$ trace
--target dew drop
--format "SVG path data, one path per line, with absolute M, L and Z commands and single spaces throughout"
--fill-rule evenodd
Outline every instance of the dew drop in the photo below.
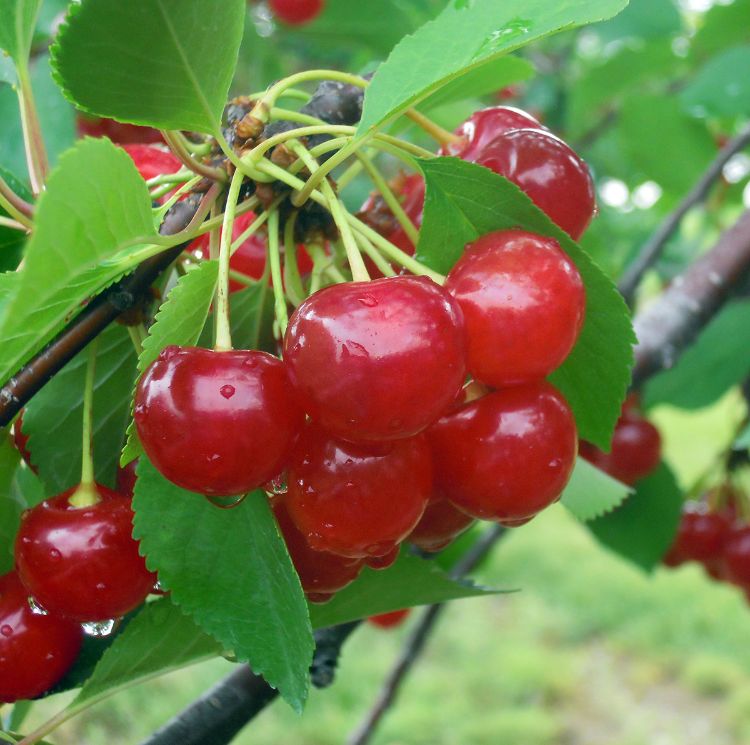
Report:
M 95 589 L 98 591 L 103 591 L 107 589 L 107 585 L 102 582 L 100 582 L 95 585 Z
M 62 555 L 60 551 L 56 549 L 53 548 L 49 550 L 49 555 L 50 559 L 54 560 L 58 560 L 62 558 Z
M 108 636 L 112 633 L 115 627 L 115 619 L 109 619 L 104 621 L 87 622 L 82 624 L 83 632 L 88 636 L 96 638 L 100 638 Z
M 228 384 L 221 387 L 220 390 L 221 395 L 226 399 L 230 399 L 235 393 L 235 387 Z
M 10 637 L 13 633 L 13 628 L 9 625 L 5 624 L 1 626 L 0 627 L 0 634 L 1 634 L 6 637 Z

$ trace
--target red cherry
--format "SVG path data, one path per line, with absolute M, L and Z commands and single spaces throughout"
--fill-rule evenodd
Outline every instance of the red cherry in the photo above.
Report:
M 725 546 L 724 555 L 724 564 L 726 571 L 726 576 L 729 581 L 742 587 L 750 587 L 750 525 L 745 525 L 732 531 Z
M 308 414 L 337 436 L 355 441 L 379 441 L 411 436 L 423 430 L 446 410 L 460 390 L 465 374 L 465 341 L 460 308 L 447 292 L 428 278 L 405 276 L 335 285 L 317 292 L 300 305 L 291 317 L 284 341 L 284 358 L 289 368 L 290 376 Z
M 558 499 L 572 472 L 577 450 L 576 426 L 572 413 L 562 395 L 547 382 L 538 382 L 491 393 L 444 417 L 428 430 L 435 468 L 436 487 L 462 510 L 475 517 L 514 524 L 532 517 Z
M 284 363 L 265 352 L 240 350 L 218 352 L 201 348 L 172 346 L 164 349 L 157 360 L 146 370 L 136 389 L 134 416 L 140 440 L 150 460 L 165 477 L 185 489 L 207 495 L 230 496 L 243 494 L 256 488 L 278 474 L 284 467 L 305 417 L 294 399 Z
M 683 511 L 677 533 L 672 550 L 684 560 L 690 560 L 702 562 L 707 562 L 718 559 L 722 556 L 725 544 L 729 537 L 732 529 L 731 523 L 723 514 L 715 512 L 707 512 L 701 505 L 687 505 Z
M 444 548 L 465 531 L 474 523 L 474 518 L 461 511 L 447 499 L 439 495 L 433 495 L 428 504 L 422 517 L 417 525 L 406 539 L 424 551 L 435 552 Z
M 324 6 L 324 0 L 269 0 L 269 6 L 275 16 L 281 21 L 289 25 L 302 25 L 310 22 L 316 18 L 322 11 Z
M 108 137 L 114 144 L 159 143 L 163 142 L 163 138 L 158 130 L 148 127 L 118 122 L 112 119 L 93 117 L 79 113 L 76 119 L 76 123 L 79 136 Z
M 31 453 L 28 447 L 29 436 L 23 433 L 23 422 L 24 410 L 22 409 L 12 427 L 13 440 L 16 448 L 23 459 L 29 467 L 34 473 L 38 473 L 38 469 L 32 462 L 31 457 Z
M 461 140 L 449 144 L 441 148 L 440 154 L 458 157 L 469 162 L 475 162 L 485 149 L 497 136 L 514 129 L 538 129 L 546 131 L 545 127 L 536 119 L 525 111 L 514 107 L 504 106 L 496 106 L 483 109 L 476 112 L 454 132 Z
M 630 409 L 619 418 L 614 431 L 610 453 L 605 453 L 590 443 L 581 442 L 580 455 L 597 467 L 623 483 L 632 484 L 651 473 L 659 464 L 661 456 L 661 439 L 657 428 L 635 411 Z
M 182 168 L 182 163 L 170 152 L 153 145 L 139 144 L 128 144 L 121 146 L 131 158 L 143 179 L 147 181 L 157 176 L 175 173 Z
M 52 615 L 39 615 L 32 612 L 28 602 L 28 595 L 15 572 L 11 572 L 0 577 L 0 703 L 11 703 L 18 700 L 35 698 L 54 686 L 74 664 L 81 647 L 83 635 L 80 626 L 74 622 Z
M 484 147 L 477 157 L 476 162 L 509 179 L 527 194 L 534 203 L 575 240 L 579 239 L 592 219 L 595 209 L 595 197 L 593 183 L 586 164 L 566 143 L 549 132 L 536 129 L 514 129 L 500 135 Z
M 139 459 L 135 459 L 123 467 L 118 465 L 116 475 L 116 491 L 119 493 L 129 497 L 133 497 L 137 477 L 136 470 Z
M 411 612 L 410 608 L 400 610 L 387 613 L 371 616 L 366 620 L 372 624 L 383 629 L 388 629 L 396 627 L 402 624 Z
M 387 555 L 409 534 L 421 517 L 432 487 L 432 473 L 429 449 L 424 436 L 383 443 L 356 444 L 335 439 L 318 425 L 309 422 L 302 435 L 290 462 L 287 506 L 291 517 L 312 548 L 355 558 L 375 557 Z
M 316 551 L 311 548 L 290 517 L 284 499 L 276 499 L 273 505 L 274 514 L 303 588 L 308 597 L 319 598 L 323 595 L 330 596 L 348 585 L 358 577 L 363 565 L 362 560 L 343 557 L 326 552 Z
M 382 556 L 370 556 L 365 558 L 366 565 L 375 570 L 383 570 L 393 565 L 399 556 L 400 550 L 400 546 L 397 545 L 388 553 Z
M 130 499 L 101 485 L 96 485 L 101 502 L 85 507 L 75 507 L 69 500 L 76 490 L 72 489 L 45 501 L 24 513 L 15 546 L 15 560 L 20 579 L 31 595 L 48 612 L 81 622 L 105 620 L 122 616 L 142 603 L 155 583 L 157 577 L 147 570 L 143 559 L 138 552 L 138 543 L 131 537 L 133 516 Z
M 468 369 L 475 379 L 495 388 L 544 378 L 563 362 L 575 344 L 584 320 L 585 306 L 585 288 L 576 266 L 555 240 L 519 230 L 492 232 L 467 245 L 465 252 L 448 275 L 445 288 L 458 302 L 464 315 L 468 344 Z

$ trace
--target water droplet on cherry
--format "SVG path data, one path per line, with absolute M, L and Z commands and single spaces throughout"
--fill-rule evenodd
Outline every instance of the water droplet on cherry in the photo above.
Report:
M 235 387 L 231 385 L 228 384 L 221 386 L 220 391 L 221 395 L 226 399 L 230 399 L 235 393 Z

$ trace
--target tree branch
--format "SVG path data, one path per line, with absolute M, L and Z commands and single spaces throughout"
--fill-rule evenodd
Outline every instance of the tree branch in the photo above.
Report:
M 635 259 L 623 274 L 618 286 L 626 301 L 631 304 L 636 290 L 644 274 L 660 257 L 669 239 L 678 228 L 682 219 L 689 210 L 706 199 L 714 182 L 721 176 L 724 167 L 728 161 L 750 143 L 750 123 L 738 135 L 728 141 L 690 191 L 677 206 L 673 212 L 668 215 L 656 231 L 643 246 Z

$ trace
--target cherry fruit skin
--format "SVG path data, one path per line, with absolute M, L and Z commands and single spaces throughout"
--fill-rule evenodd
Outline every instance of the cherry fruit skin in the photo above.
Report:
M 445 411 L 459 392 L 465 376 L 465 337 L 461 310 L 453 298 L 428 278 L 405 276 L 335 285 L 317 292 L 300 305 L 291 317 L 284 341 L 284 356 L 294 385 L 308 414 L 336 436 L 353 441 L 382 441 L 412 436 L 422 431 Z
M 380 557 L 389 554 L 413 530 L 423 513 L 432 489 L 432 467 L 429 449 L 424 435 L 391 442 L 357 444 L 336 439 L 315 423 L 308 423 L 290 461 L 287 504 L 290 516 L 312 548 L 354 558 Z
M 545 127 L 535 118 L 523 110 L 508 106 L 497 106 L 486 108 L 473 113 L 470 118 L 461 124 L 455 133 L 460 139 L 441 148 L 440 155 L 455 156 L 470 162 L 475 162 L 487 146 L 498 136 L 514 129 L 537 129 L 546 131 Z
M 76 490 L 72 489 L 45 501 L 24 513 L 15 546 L 16 566 L 21 580 L 31 596 L 47 611 L 80 622 L 101 621 L 122 616 L 142 603 L 156 582 L 156 576 L 146 569 L 145 562 L 138 552 L 138 544 L 131 536 L 133 515 L 130 499 L 101 485 L 96 486 L 101 501 L 88 507 L 74 507 L 69 500 Z
M 572 472 L 577 452 L 577 435 L 575 421 L 566 401 L 554 387 L 544 381 L 493 392 L 442 418 L 428 432 L 433 454 L 436 487 L 458 507 L 473 517 L 498 521 L 510 525 L 522 523 L 558 499 Z
M 140 440 L 150 460 L 165 477 L 182 488 L 205 495 L 226 496 L 240 495 L 257 488 L 277 475 L 284 467 L 304 421 L 304 414 L 294 398 L 284 362 L 264 352 L 240 350 L 218 352 L 201 348 L 172 346 L 164 349 L 142 377 L 136 390 L 134 416 Z
M 406 619 L 412 610 L 408 608 L 372 616 L 367 619 L 369 623 L 383 629 L 387 629 L 394 628 L 402 624 Z
M 143 144 L 124 144 L 123 148 L 131 158 L 140 174 L 146 181 L 159 175 L 177 173 L 182 167 L 182 163 L 170 152 L 153 145 Z
M 303 25 L 312 21 L 322 12 L 324 5 L 324 0 L 269 0 L 269 6 L 275 16 L 281 21 L 289 25 Z
M 514 129 L 501 134 L 483 148 L 477 157 L 476 162 L 509 179 L 528 195 L 533 202 L 554 222 L 574 239 L 578 240 L 589 224 L 595 212 L 595 196 L 593 184 L 588 168 L 584 162 L 565 142 L 549 132 L 538 129 Z
M 137 479 L 136 469 L 138 464 L 138 458 L 125 465 L 117 467 L 116 476 L 116 491 L 126 496 L 131 497 L 133 496 Z
M 363 566 L 362 560 L 344 557 L 326 552 L 316 551 L 311 548 L 290 517 L 283 498 L 274 500 L 273 509 L 277 522 L 304 591 L 314 601 L 326 596 L 331 596 L 348 585 L 357 578 Z
M 83 634 L 80 625 L 72 621 L 53 615 L 39 615 L 32 612 L 28 602 L 28 594 L 14 571 L 0 577 L 0 703 L 11 703 L 18 700 L 35 698 L 51 688 L 63 677 L 76 660 L 82 644 Z
M 475 522 L 474 518 L 461 511 L 447 499 L 439 495 L 433 495 L 428 504 L 422 517 L 417 525 L 406 539 L 424 551 L 433 552 L 441 550 L 447 546 L 457 537 L 467 530 Z
M 580 452 L 581 456 L 619 481 L 631 485 L 640 479 L 650 474 L 659 464 L 661 457 L 661 439 L 658 429 L 636 411 L 631 409 L 622 414 L 615 427 L 610 452 L 606 453 L 590 443 L 582 442 Z
M 463 313 L 468 341 L 468 370 L 476 380 L 494 387 L 502 387 L 544 378 L 565 360 L 577 340 L 585 316 L 585 287 L 576 266 L 555 240 L 520 230 L 490 232 L 467 246 L 464 253 L 448 275 L 445 288 L 457 301 Z
M 28 446 L 29 436 L 23 432 L 23 420 L 24 410 L 22 409 L 12 427 L 12 432 L 14 444 L 17 450 L 30 469 L 36 473 L 39 472 L 37 468 L 32 462 L 32 457 Z
M 671 550 L 684 561 L 689 560 L 701 562 L 710 562 L 721 558 L 727 541 L 732 531 L 732 524 L 726 516 L 718 512 L 709 512 L 699 506 L 689 506 L 683 511 L 674 544 Z
M 745 525 L 732 531 L 726 544 L 724 552 L 724 566 L 727 579 L 733 583 L 745 588 L 750 588 L 750 525 Z
M 77 131 L 80 136 L 107 137 L 115 144 L 160 143 L 164 140 L 159 130 L 148 127 L 118 122 L 112 119 L 92 117 L 78 113 L 76 120 Z

